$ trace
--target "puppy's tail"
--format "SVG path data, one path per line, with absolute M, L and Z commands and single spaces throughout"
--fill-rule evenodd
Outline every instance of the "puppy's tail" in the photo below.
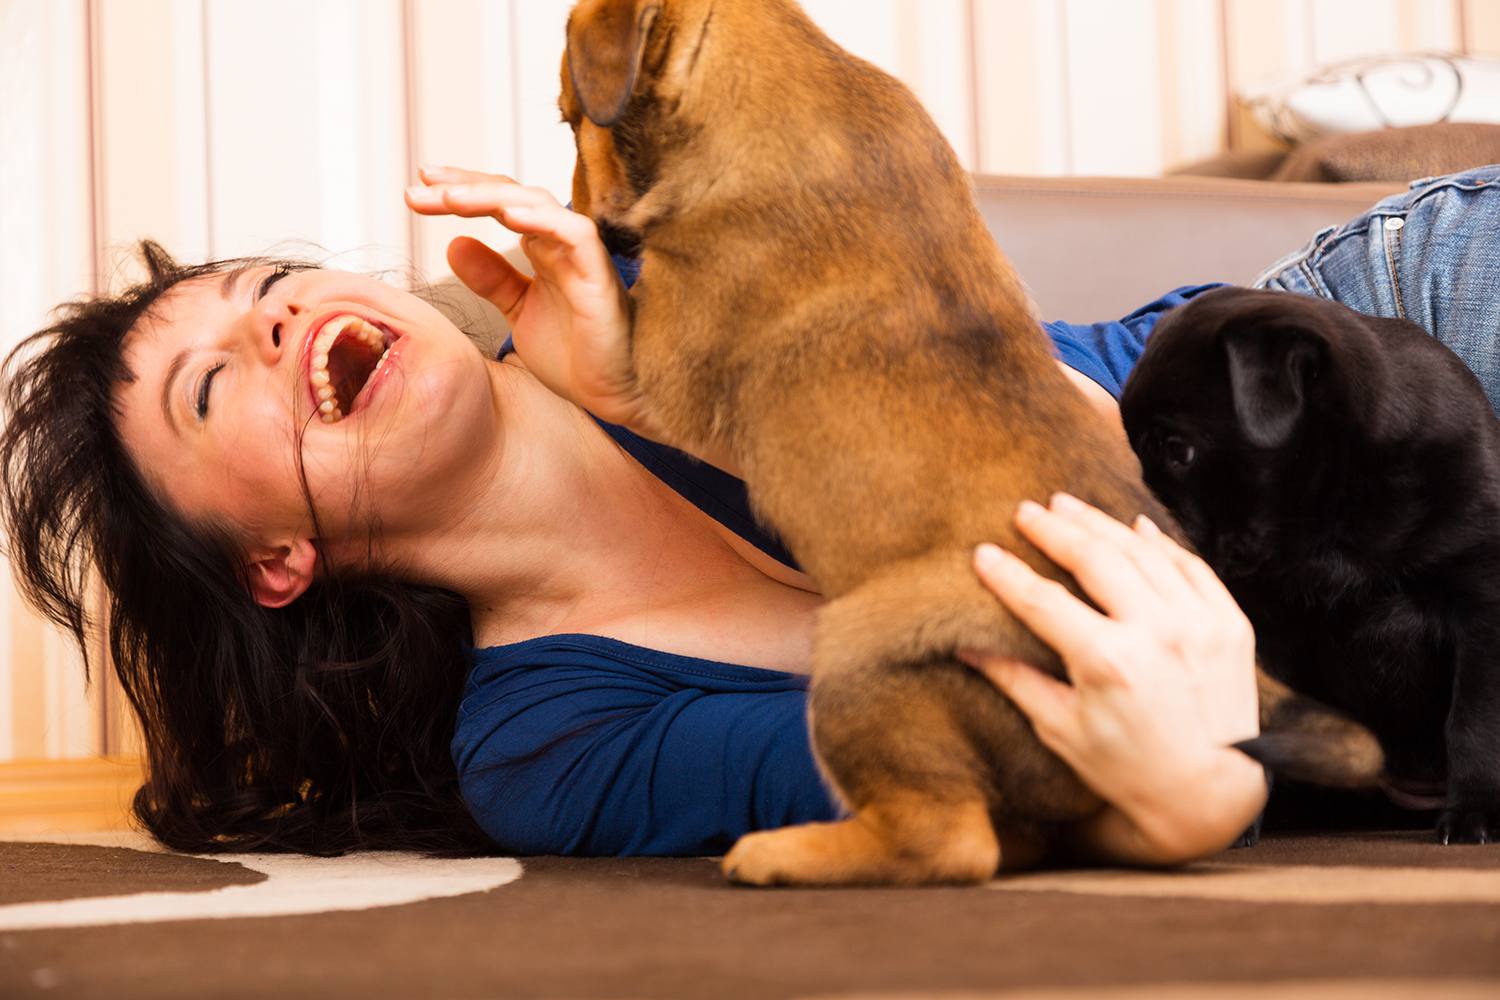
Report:
M 1235 746 L 1280 777 L 1330 787 L 1361 788 L 1378 784 L 1384 772 L 1384 755 L 1374 735 L 1362 725 L 1311 699 L 1296 694 L 1261 670 L 1258 674 L 1262 734 Z

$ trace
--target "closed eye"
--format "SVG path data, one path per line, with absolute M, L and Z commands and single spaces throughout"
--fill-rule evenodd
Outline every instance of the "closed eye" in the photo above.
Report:
M 256 296 L 257 300 L 264 297 L 272 286 L 282 278 L 290 274 L 293 269 L 284 264 L 279 264 L 263 279 L 257 287 Z
M 200 381 L 196 396 L 195 411 L 200 422 L 206 418 L 208 407 L 210 386 L 216 374 L 226 366 L 223 362 L 209 369 Z

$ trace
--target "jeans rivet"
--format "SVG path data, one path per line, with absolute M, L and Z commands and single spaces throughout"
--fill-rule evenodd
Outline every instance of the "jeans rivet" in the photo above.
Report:
M 1384 228 L 1388 230 L 1399 230 L 1403 228 L 1405 224 L 1405 219 L 1398 217 L 1388 217 L 1384 223 Z

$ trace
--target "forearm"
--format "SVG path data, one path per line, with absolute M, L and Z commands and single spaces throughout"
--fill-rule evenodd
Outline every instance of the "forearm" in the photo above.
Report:
M 1226 749 L 1156 792 L 1119 804 L 1110 804 L 1093 817 L 1073 828 L 1067 846 L 1078 856 L 1094 861 L 1156 867 L 1182 864 L 1215 854 L 1231 845 L 1254 821 L 1263 809 L 1268 795 L 1263 768 L 1240 752 Z

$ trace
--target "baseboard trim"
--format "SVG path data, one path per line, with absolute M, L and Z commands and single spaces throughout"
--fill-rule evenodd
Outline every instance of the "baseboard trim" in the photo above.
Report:
M 0 763 L 0 835 L 40 834 L 129 829 L 130 825 L 129 802 L 142 780 L 142 761 L 133 757 L 103 757 L 97 758 L 57 760 L 34 760 Z

